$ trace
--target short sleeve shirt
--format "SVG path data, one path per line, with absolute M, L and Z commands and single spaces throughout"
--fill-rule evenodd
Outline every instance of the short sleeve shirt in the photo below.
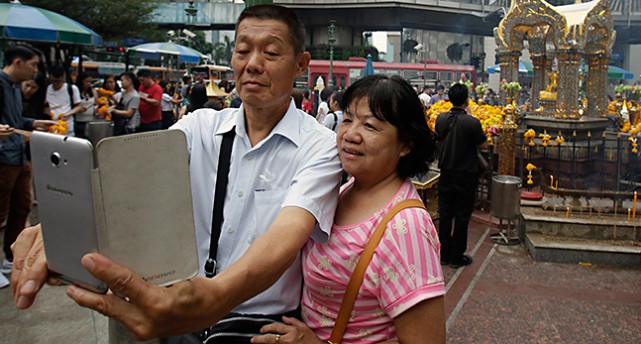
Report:
M 60 115 L 68 113 L 73 109 L 73 105 L 81 102 L 81 99 L 79 90 L 75 85 L 71 85 L 72 91 L 72 100 L 69 94 L 67 83 L 65 83 L 57 90 L 55 90 L 52 85 L 48 85 L 46 92 L 46 102 L 50 105 L 50 110 L 53 115 L 53 120 L 59 120 Z M 67 136 L 75 136 L 74 127 L 74 117 L 72 116 L 67 117 Z
M 160 103 L 156 106 L 153 106 L 145 101 L 141 100 L 139 108 L 140 120 L 142 124 L 146 124 L 162 120 L 161 104 L 160 104 L 162 97 L 163 92 L 161 87 L 155 83 L 148 88 L 143 85 L 140 85 L 139 92 L 140 96 L 156 99 Z
M 385 234 L 377 247 L 365 274 L 364 280 L 356 300 L 342 343 L 377 343 L 385 341 L 397 340 L 395 327 L 393 319 L 422 301 L 445 294 L 444 279 L 440 264 L 438 235 L 429 215 L 425 209 L 409 208 L 401 211 L 388 223 Z M 305 282 L 303 291 L 302 312 L 304 321 L 321 340 L 328 340 L 337 318 L 341 303 L 356 264 L 370 236 L 388 211 L 399 202 L 409 199 L 421 199 L 412 183 L 408 178 L 386 206 L 362 222 L 344 226 L 333 225 L 331 235 L 327 243 L 309 242 L 303 250 L 303 270 Z M 342 192 L 353 183 L 353 179 L 342 188 Z
M 253 147 L 246 132 L 243 104 L 239 109 L 229 108 L 218 111 L 211 109 L 200 109 L 183 118 L 171 128 L 185 132 L 190 153 L 190 171 L 196 226 L 196 233 L 201 275 L 209 252 L 213 204 L 219 151 L 224 133 L 234 130 L 236 134 L 232 150 L 228 185 L 223 213 L 224 220 L 218 247 L 218 261 L 217 272 L 223 271 L 241 257 L 256 238 L 265 232 L 283 207 L 293 206 L 305 209 L 313 215 L 319 225 L 312 233 L 313 240 L 326 241 L 330 232 L 336 207 L 340 178 L 342 172 L 337 153 L 335 134 L 317 123 L 315 119 L 295 108 L 293 100 L 285 115 L 266 138 Z M 267 290 L 237 307 L 234 312 L 247 313 L 279 314 L 299 308 L 302 278 L 300 261 L 299 257 L 278 281 Z

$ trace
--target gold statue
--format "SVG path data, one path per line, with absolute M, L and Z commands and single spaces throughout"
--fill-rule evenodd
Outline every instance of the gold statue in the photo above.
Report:
M 551 71 L 553 72 L 548 72 L 547 74 L 550 80 L 549 84 L 545 90 L 539 92 L 539 99 L 541 100 L 556 101 L 557 99 L 557 94 L 558 82 L 557 84 L 558 76 L 558 72 L 556 71 Z

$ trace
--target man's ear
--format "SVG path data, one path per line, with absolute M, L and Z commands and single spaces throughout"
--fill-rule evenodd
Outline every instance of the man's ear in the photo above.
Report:
M 309 65 L 311 58 L 311 56 L 309 52 L 305 51 L 306 52 L 303 52 L 298 55 L 297 66 L 296 75 L 297 77 L 303 74 L 307 69 Z

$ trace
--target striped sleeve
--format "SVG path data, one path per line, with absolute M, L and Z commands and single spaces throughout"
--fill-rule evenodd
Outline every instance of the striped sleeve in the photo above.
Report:
M 378 247 L 369 268 L 366 285 L 377 298 L 381 307 L 392 319 L 424 300 L 440 296 L 445 294 L 444 281 L 439 258 L 440 246 L 436 230 L 427 211 L 419 208 L 410 208 L 401 211 L 389 222 L 385 234 Z

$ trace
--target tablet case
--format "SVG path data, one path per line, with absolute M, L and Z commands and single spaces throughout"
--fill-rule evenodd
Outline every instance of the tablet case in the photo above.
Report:
M 163 286 L 196 276 L 198 272 L 198 263 L 189 172 L 188 150 L 184 133 L 178 129 L 160 131 L 105 138 L 98 143 L 96 149 L 97 168 L 92 171 L 93 193 L 99 251 L 111 259 L 133 270 L 149 283 Z

